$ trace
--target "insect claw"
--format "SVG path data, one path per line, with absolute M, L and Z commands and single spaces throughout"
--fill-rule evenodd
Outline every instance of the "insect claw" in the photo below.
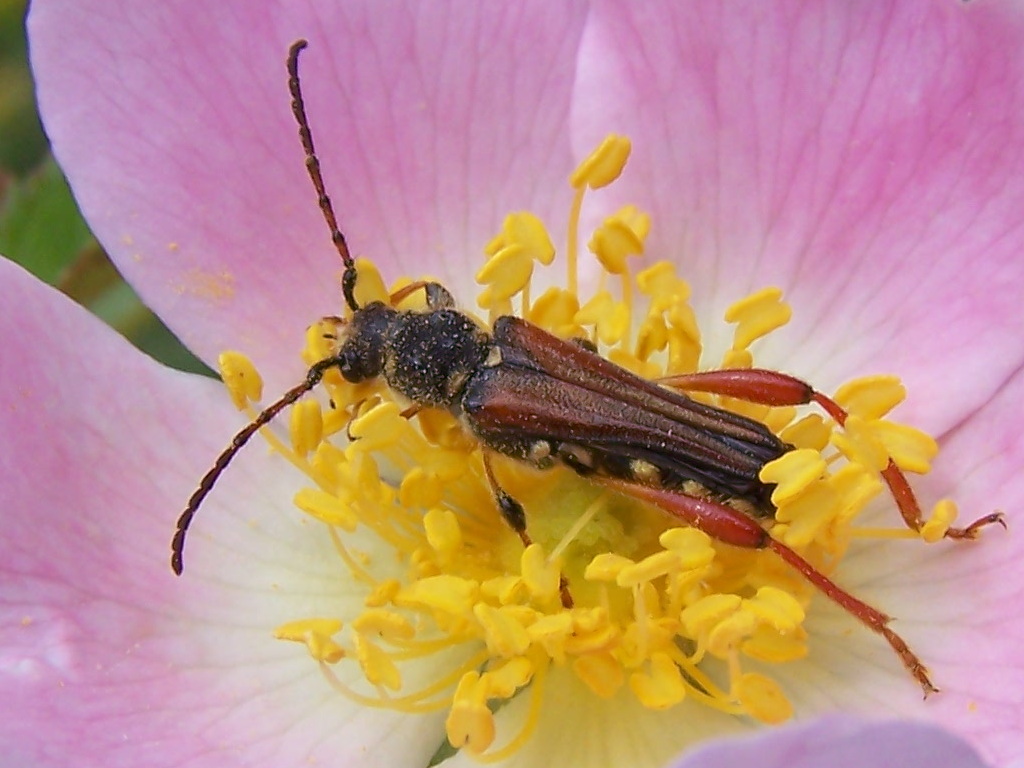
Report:
M 993 524 L 998 524 L 1008 531 L 1008 526 L 1005 519 L 1005 515 L 1001 512 L 994 512 L 980 518 L 964 528 L 951 528 L 946 531 L 945 537 L 956 540 L 976 540 L 980 534 L 981 529 Z

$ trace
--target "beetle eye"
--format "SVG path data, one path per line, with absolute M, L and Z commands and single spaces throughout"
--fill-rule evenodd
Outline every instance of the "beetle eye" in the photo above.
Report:
M 364 380 L 366 376 L 360 364 L 360 356 L 352 349 L 342 353 L 339 368 L 344 378 L 351 383 L 358 383 Z

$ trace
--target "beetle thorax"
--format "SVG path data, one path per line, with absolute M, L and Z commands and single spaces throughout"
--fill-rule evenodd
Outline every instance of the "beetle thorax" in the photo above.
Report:
M 399 312 L 392 322 L 385 350 L 383 375 L 391 389 L 417 404 L 456 410 L 467 380 L 485 361 L 493 345 L 491 337 L 468 316 L 456 310 L 442 309 L 425 312 Z

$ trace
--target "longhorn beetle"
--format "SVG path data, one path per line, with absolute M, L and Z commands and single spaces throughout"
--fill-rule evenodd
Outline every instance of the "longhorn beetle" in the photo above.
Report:
M 926 694 L 936 691 L 923 664 L 902 638 L 887 626 L 891 618 L 845 591 L 788 546 L 770 536 L 755 517 L 726 503 L 740 501 L 764 517 L 772 517 L 771 487 L 758 478 L 763 465 L 792 450 L 761 423 L 690 398 L 683 391 L 712 393 L 772 406 L 817 403 L 841 426 L 848 415 L 835 401 L 792 376 L 764 369 L 706 371 L 649 382 L 606 360 L 587 345 L 563 340 L 516 316 L 499 316 L 489 333 L 456 307 L 450 292 L 437 282 L 415 281 L 392 295 L 388 304 L 376 301 L 361 306 L 354 295 L 358 272 L 324 186 L 300 87 L 298 59 L 307 42 L 301 39 L 291 46 L 287 65 L 292 106 L 311 179 L 334 244 L 343 263 L 342 292 L 352 316 L 344 323 L 337 353 L 310 366 L 304 381 L 292 388 L 240 430 L 200 482 L 179 519 L 172 543 L 171 568 L 180 575 L 186 533 L 196 512 L 232 458 L 258 430 L 319 384 L 326 371 L 336 368 L 352 383 L 382 377 L 392 391 L 411 401 L 410 418 L 419 408 L 441 408 L 459 417 L 483 449 L 485 471 L 502 515 L 526 546 L 530 543 L 523 507 L 498 485 L 490 464 L 492 454 L 502 454 L 543 469 L 559 463 L 620 492 L 651 503 L 678 520 L 722 542 L 742 548 L 772 550 L 831 599 L 886 639 Z M 882 474 L 909 529 L 919 530 L 923 521 L 921 509 L 902 471 L 890 460 Z M 1001 513 L 992 513 L 963 528 L 950 528 L 947 538 L 973 539 L 982 526 L 1003 522 Z M 426 310 L 396 310 L 398 302 L 420 289 L 426 294 Z M 563 587 L 563 603 L 572 605 L 568 590 Z

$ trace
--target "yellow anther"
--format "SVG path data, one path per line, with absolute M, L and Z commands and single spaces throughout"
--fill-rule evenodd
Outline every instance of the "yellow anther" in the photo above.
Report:
M 664 550 L 648 556 L 639 562 L 622 569 L 616 579 L 617 586 L 631 588 L 665 575 L 679 569 L 680 558 L 676 552 L 669 550 Z
M 483 308 L 490 308 L 500 302 L 504 302 L 522 291 L 531 279 L 534 263 L 532 257 L 524 245 L 512 244 L 504 247 L 488 260 L 476 275 L 477 282 L 487 286 L 478 299 L 479 305 Z
M 619 301 L 614 301 L 609 293 L 601 291 L 583 306 L 577 314 L 575 319 L 578 324 L 585 327 L 592 327 L 596 330 L 599 341 L 604 344 L 610 346 L 617 344 L 628 331 L 630 319 L 626 305 Z
M 432 508 L 424 516 L 423 523 L 427 540 L 431 547 L 444 559 L 449 559 L 458 551 L 462 544 L 462 535 L 457 516 L 450 508 Z
M 766 662 L 780 664 L 795 661 L 806 657 L 808 652 L 806 641 L 806 633 L 801 626 L 794 632 L 784 635 L 763 626 L 757 628 L 751 637 L 741 642 L 740 649 L 743 653 L 751 658 Z
M 696 637 L 706 634 L 711 631 L 713 627 L 740 609 L 742 604 L 742 598 L 734 594 L 723 594 L 719 593 L 705 596 L 683 610 L 680 617 L 687 634 L 692 637 Z
M 329 525 L 340 527 L 348 531 L 354 531 L 359 520 L 347 504 L 336 496 L 319 489 L 307 488 L 302 488 L 294 495 L 293 502 L 300 510 Z
M 521 569 L 523 581 L 534 598 L 540 601 L 545 601 L 558 596 L 561 575 L 559 567 L 557 562 L 549 562 L 543 548 L 538 544 L 534 543 L 525 549 L 521 557 Z
M 648 672 L 636 672 L 630 676 L 630 687 L 637 699 L 646 707 L 657 710 L 667 709 L 683 700 L 686 694 L 686 686 L 678 667 L 666 653 L 653 653 L 650 659 Z
M 659 316 L 648 316 L 641 324 L 638 331 L 635 349 L 636 357 L 642 360 L 647 360 L 652 354 L 662 351 L 669 344 L 669 333 L 663 317 Z
M 696 370 L 699 362 L 702 349 L 701 335 L 692 307 L 685 303 L 677 303 L 670 308 L 668 314 L 670 332 L 669 339 L 669 358 L 667 368 L 669 372 L 690 372 Z
M 401 588 L 400 582 L 395 579 L 387 579 L 377 584 L 364 600 L 364 604 L 369 608 L 381 607 L 390 604 Z
M 820 452 L 828 443 L 833 430 L 820 414 L 808 414 L 808 415 L 791 424 L 783 430 L 780 436 L 782 440 L 800 448 L 812 449 Z
M 663 311 L 664 307 L 679 302 L 685 302 L 690 298 L 691 288 L 686 281 L 676 276 L 674 266 L 671 262 L 659 261 L 641 271 L 636 276 L 636 283 L 640 292 L 652 298 L 652 311 Z
M 262 398 L 263 383 L 261 377 L 249 358 L 238 352 L 228 351 L 220 354 L 218 360 L 221 377 L 235 406 L 240 410 L 246 408 L 250 402 L 258 401 Z
M 349 429 L 351 435 L 356 441 L 349 447 L 358 446 L 358 452 L 363 453 L 382 449 L 396 442 L 407 426 L 406 421 L 400 417 L 401 409 L 396 402 L 388 400 L 380 403 L 372 407 L 352 420 Z
M 569 337 L 578 335 L 578 325 L 574 319 L 580 307 L 578 298 L 564 289 L 552 287 L 548 289 L 534 301 L 530 308 L 529 320 L 538 325 L 561 337 Z
M 778 724 L 789 720 L 793 714 L 792 706 L 776 682 L 765 676 L 757 673 L 746 673 L 737 680 L 733 690 L 733 694 L 747 713 L 752 717 L 767 724 Z
M 920 535 L 923 540 L 929 543 L 934 543 L 944 538 L 949 528 L 958 516 L 958 508 L 951 499 L 942 499 L 935 505 L 929 518 L 922 526 L 920 530 Z
M 529 683 L 533 677 L 534 669 L 530 661 L 522 657 L 509 659 L 494 669 L 488 670 L 482 677 L 485 686 L 490 698 L 510 699 L 521 688 Z
M 644 239 L 649 228 L 649 218 L 632 207 L 622 210 L 610 217 L 606 218 L 602 224 L 594 233 L 588 245 L 606 271 L 611 274 L 621 275 L 628 271 L 627 257 L 643 254 Z
M 472 754 L 481 754 L 492 744 L 495 736 L 495 728 L 493 716 L 486 704 L 487 690 L 478 673 L 473 670 L 464 674 L 459 683 L 453 698 L 453 704 L 446 720 L 446 734 L 450 744 L 457 749 L 465 749 Z
M 381 609 L 369 609 L 360 614 L 352 623 L 352 627 L 356 632 L 367 635 L 376 635 L 386 640 L 403 639 L 415 638 L 416 630 L 407 618 L 393 611 Z
M 745 608 L 753 613 L 756 618 L 767 624 L 775 630 L 782 633 L 793 632 L 803 621 L 805 617 L 804 609 L 800 604 L 791 594 L 776 587 L 765 586 L 758 589 L 756 595 L 746 602 Z
M 523 586 L 521 576 L 508 574 L 488 579 L 481 583 L 481 594 L 486 597 L 495 598 L 501 605 L 509 605 L 516 601 L 521 593 Z
M 725 351 L 721 365 L 722 369 L 744 369 L 752 367 L 753 355 L 748 349 L 741 349 L 731 348 Z
M 584 631 L 578 629 L 574 635 L 565 639 L 564 646 L 566 653 L 573 655 L 581 655 L 615 648 L 620 640 L 622 632 L 618 626 L 607 621 L 604 625 L 593 629 Z
M 816 482 L 806 488 L 800 493 L 777 505 L 776 520 L 788 525 L 780 535 L 785 542 L 792 547 L 804 547 L 810 544 L 844 509 L 839 498 L 833 493 L 831 483 L 827 481 Z
M 584 572 L 584 579 L 591 581 L 615 581 L 623 570 L 634 565 L 634 561 L 617 553 L 605 552 L 595 556 L 587 566 Z
M 395 596 L 393 602 L 400 606 L 431 608 L 453 616 L 464 617 L 470 612 L 477 599 L 479 588 L 477 582 L 450 574 L 440 574 L 417 580 L 400 590 Z
M 930 471 L 932 461 L 938 452 L 938 444 L 931 436 L 913 427 L 906 425 L 882 420 L 874 422 L 877 434 L 885 450 L 898 467 L 908 472 L 924 474 Z
M 619 220 L 625 224 L 633 233 L 642 248 L 645 243 L 651 228 L 651 218 L 649 214 L 634 205 L 624 205 L 613 215 Z
M 305 346 L 302 352 L 302 358 L 309 365 L 332 356 L 337 353 L 339 329 L 340 325 L 337 319 L 331 318 L 325 318 L 307 327 L 305 334 Z
M 575 658 L 572 663 L 572 670 L 581 681 L 595 694 L 601 698 L 609 699 L 616 694 L 625 681 L 625 674 L 621 663 L 611 654 L 607 652 L 597 652 L 588 654 Z
M 532 641 L 540 645 L 549 656 L 557 663 L 562 664 L 565 659 L 565 640 L 574 632 L 574 624 L 572 616 L 569 612 L 564 611 L 557 613 L 540 616 L 536 621 L 529 625 L 527 629 Z
M 866 506 L 868 502 L 883 490 L 883 485 L 878 475 L 871 473 L 865 468 L 857 464 L 849 464 L 842 467 L 829 478 L 828 484 L 831 492 L 841 503 L 840 515 L 843 522 L 849 521 Z
M 836 392 L 833 399 L 850 413 L 865 419 L 879 419 L 886 415 L 905 398 L 906 390 L 899 378 L 891 375 L 872 375 L 853 380 L 842 385 Z
M 289 430 L 293 448 L 298 455 L 304 456 L 315 450 L 322 441 L 324 432 L 324 423 L 322 411 L 319 403 L 314 400 L 306 400 L 296 403 L 292 408 L 290 414 Z
M 811 449 L 797 449 L 784 454 L 779 458 L 771 461 L 760 470 L 759 477 L 762 482 L 777 485 L 772 494 L 772 502 L 777 506 L 784 504 L 804 491 L 810 484 L 824 476 L 827 466 L 820 453 Z
M 401 688 L 401 674 L 397 667 L 390 657 L 378 646 L 361 633 L 354 633 L 355 654 L 360 666 L 367 681 L 374 685 L 380 685 L 392 690 L 397 690 Z
M 757 617 L 745 607 L 728 616 L 718 623 L 707 633 L 706 640 L 708 652 L 719 658 L 726 658 L 741 645 L 742 641 L 751 636 L 757 627 Z
M 725 315 L 726 322 L 737 324 L 733 345 L 733 349 L 746 349 L 753 341 L 786 324 L 791 319 L 791 310 L 788 304 L 782 301 L 782 292 L 779 288 L 769 287 L 755 293 L 731 305 Z
M 525 627 L 517 621 L 513 613 L 508 610 L 491 606 L 484 603 L 478 603 L 473 607 L 473 612 L 484 631 L 484 638 L 491 653 L 503 658 L 510 658 L 524 654 L 530 646 L 530 637 Z
M 549 265 L 554 260 L 555 250 L 547 230 L 541 219 L 534 214 L 527 211 L 509 213 L 503 221 L 502 230 L 485 248 L 485 253 L 493 257 L 501 250 L 511 245 L 521 246 L 531 258 L 545 265 Z
M 345 652 L 331 637 L 342 629 L 342 621 L 334 619 L 314 618 L 294 621 L 281 625 L 274 631 L 274 638 L 303 643 L 314 660 L 330 663 L 335 663 L 345 656 Z
M 354 294 L 358 305 L 362 307 L 376 301 L 387 304 L 390 300 L 390 294 L 379 272 L 374 264 L 367 259 L 360 257 L 355 260 L 357 275 Z
M 570 177 L 570 185 L 576 189 L 586 186 L 592 189 L 599 189 L 616 180 L 621 173 L 628 159 L 631 149 L 631 142 L 626 136 L 611 134 L 579 165 Z
M 434 507 L 441 504 L 445 489 L 444 484 L 436 472 L 428 471 L 422 466 L 415 466 L 403 476 L 399 489 L 399 501 L 404 507 L 412 509 Z
M 857 416 L 852 415 L 847 419 L 843 429 L 832 432 L 831 443 L 849 460 L 877 473 L 887 466 L 890 457 L 880 438 L 878 427 L 882 422 L 875 420 L 869 421 Z
M 676 553 L 679 558 L 680 567 L 686 569 L 698 568 L 708 564 L 714 559 L 715 551 L 711 544 L 711 540 L 708 535 L 694 528 L 677 527 L 666 530 L 659 537 L 659 542 L 663 547 Z

